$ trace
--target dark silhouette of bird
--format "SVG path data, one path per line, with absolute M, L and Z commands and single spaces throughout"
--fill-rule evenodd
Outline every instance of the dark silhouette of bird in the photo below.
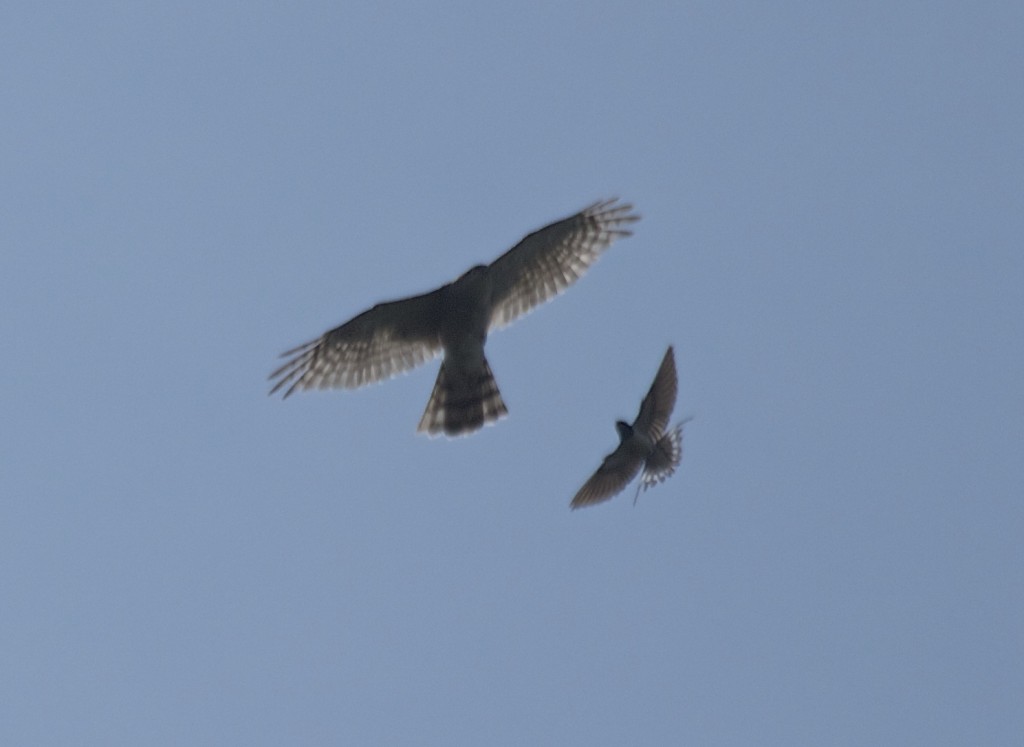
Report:
M 639 219 L 630 206 L 613 199 L 594 203 L 583 210 L 531 233 L 489 265 L 476 265 L 454 281 L 428 293 L 376 305 L 320 337 L 281 354 L 289 359 L 268 377 L 275 382 L 269 393 L 282 390 L 285 398 L 298 389 L 355 388 L 392 377 L 444 354 L 440 370 L 418 430 L 433 435 L 440 433 L 453 436 L 470 433 L 508 413 L 483 350 L 489 332 L 510 323 L 573 284 L 617 238 L 631 235 L 625 226 Z
M 641 478 L 634 501 L 638 498 L 640 491 L 663 481 L 673 474 L 682 459 L 682 428 L 686 419 L 665 432 L 677 397 L 677 377 L 673 348 L 669 345 L 649 391 L 643 400 L 637 417 L 632 425 L 620 420 L 615 423 L 620 440 L 618 447 L 604 459 L 601 465 L 577 493 L 571 502 L 572 510 L 608 500 L 619 493 L 641 472 Z

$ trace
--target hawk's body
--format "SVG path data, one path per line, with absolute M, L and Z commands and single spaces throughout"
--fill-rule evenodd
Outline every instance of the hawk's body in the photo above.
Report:
M 270 393 L 285 387 L 285 398 L 297 389 L 324 388 L 354 388 L 388 378 L 444 354 L 438 377 L 418 429 L 432 435 L 442 432 L 452 436 L 472 432 L 508 413 L 483 351 L 488 331 L 504 326 L 557 294 L 576 281 L 616 238 L 631 233 L 623 226 L 638 219 L 630 207 L 609 199 L 592 205 L 578 213 L 530 234 L 491 264 L 475 266 L 454 281 L 428 293 L 375 306 L 315 340 L 283 353 L 290 358 L 269 377 L 277 380 Z
M 665 432 L 677 397 L 677 377 L 673 349 L 670 345 L 664 356 L 654 380 L 642 403 L 636 420 L 631 424 L 621 421 L 615 422 L 620 441 L 619 446 L 603 460 L 602 464 L 578 492 L 570 504 L 573 509 L 605 501 L 619 493 L 641 472 L 641 481 L 637 492 L 665 480 L 674 473 L 682 457 L 682 422 Z

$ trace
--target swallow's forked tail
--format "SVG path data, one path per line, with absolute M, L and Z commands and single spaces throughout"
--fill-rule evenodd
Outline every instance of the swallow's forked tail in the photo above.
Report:
M 673 474 L 681 462 L 683 451 L 682 435 L 683 425 L 692 418 L 686 418 L 678 423 L 662 436 L 656 444 L 652 453 L 646 460 L 634 500 L 634 505 L 642 491 L 665 480 Z

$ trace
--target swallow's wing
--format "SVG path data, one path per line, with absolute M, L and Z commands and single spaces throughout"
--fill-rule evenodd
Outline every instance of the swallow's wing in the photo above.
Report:
M 663 434 L 673 411 L 677 394 L 677 374 L 675 364 L 673 347 L 669 346 L 651 386 L 641 405 L 637 418 L 633 425 L 635 429 L 647 435 L 653 441 L 657 441 Z
M 623 490 L 640 470 L 643 464 L 643 459 L 628 450 L 623 442 L 619 447 L 605 458 L 600 466 L 581 488 L 571 502 L 572 510 L 602 502 L 611 498 Z

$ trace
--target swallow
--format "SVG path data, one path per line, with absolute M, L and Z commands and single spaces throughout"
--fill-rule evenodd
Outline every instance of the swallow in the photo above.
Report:
M 640 472 L 641 478 L 634 500 L 635 505 L 640 492 L 665 480 L 674 473 L 682 458 L 682 427 L 688 419 L 680 422 L 666 431 L 677 397 L 677 376 L 673 347 L 668 347 L 650 389 L 642 402 L 638 415 L 632 424 L 620 420 L 615 424 L 620 440 L 618 447 L 604 459 L 601 465 L 582 487 L 571 501 L 571 508 L 576 509 L 605 501 L 620 493 Z

